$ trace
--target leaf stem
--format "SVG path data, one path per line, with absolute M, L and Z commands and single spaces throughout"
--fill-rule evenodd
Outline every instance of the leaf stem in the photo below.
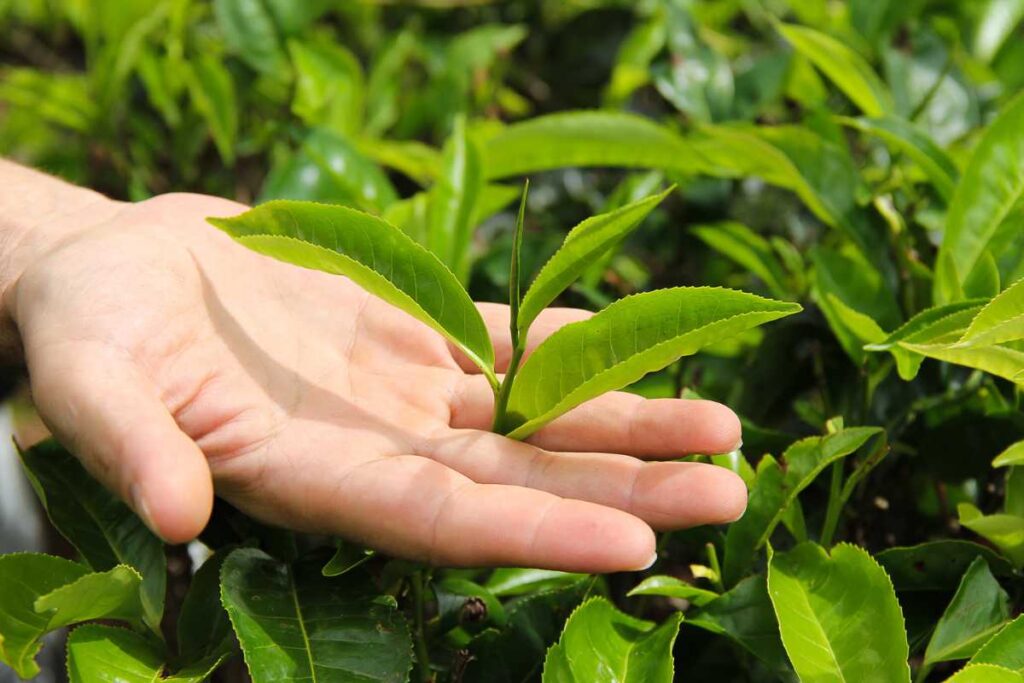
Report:
M 420 569 L 413 573 L 411 579 L 411 585 L 413 594 L 415 623 L 414 628 L 414 644 L 421 682 L 428 683 L 433 680 L 430 670 L 429 652 L 425 636 L 424 603 L 424 593 L 423 578 L 424 570 Z
M 504 433 L 508 402 L 512 386 L 525 350 L 525 343 L 521 343 L 519 339 L 514 339 L 512 356 L 505 376 L 501 383 L 496 399 L 492 429 L 496 433 Z M 513 337 L 518 336 L 513 333 Z
M 827 510 L 819 539 L 820 545 L 826 548 L 830 546 L 837 527 L 841 510 L 844 502 L 842 494 L 843 468 L 844 461 L 840 459 L 832 465 L 831 478 Z

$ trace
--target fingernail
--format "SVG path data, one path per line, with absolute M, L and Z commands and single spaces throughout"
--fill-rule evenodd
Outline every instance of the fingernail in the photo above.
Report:
M 743 444 L 743 440 L 741 436 L 737 443 L 732 450 L 734 451 L 738 451 L 742 448 Z
M 731 523 L 735 522 L 739 520 L 744 516 L 746 512 L 747 506 L 745 505 L 743 509 L 739 514 L 739 515 L 732 519 L 727 521 L 727 523 Z
M 658 559 L 658 555 L 656 551 L 650 559 L 650 561 L 644 566 L 637 570 L 639 571 L 644 571 L 651 568 L 655 564 Z
M 129 489 L 129 493 L 131 500 L 131 504 L 135 513 L 151 531 L 156 532 L 148 507 L 144 498 L 141 494 L 141 490 L 138 484 L 132 484 Z

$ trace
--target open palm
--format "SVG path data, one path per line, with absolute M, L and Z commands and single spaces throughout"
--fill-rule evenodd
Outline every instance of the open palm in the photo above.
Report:
M 523 565 L 595 572 L 642 568 L 653 559 L 655 530 L 734 520 L 744 509 L 745 489 L 737 477 L 724 469 L 702 464 L 645 461 L 732 450 L 740 439 L 738 419 L 725 407 L 706 401 L 650 400 L 612 392 L 570 412 L 522 444 L 489 432 L 493 399 L 489 384 L 434 331 L 342 278 L 283 264 L 245 250 L 205 222 L 205 217 L 238 214 L 243 205 L 200 195 L 166 195 L 136 205 L 112 204 L 89 220 L 72 217 L 53 229 L 66 237 L 35 256 L 7 296 L 28 363 L 34 399 L 45 422 L 84 462 L 90 471 L 126 499 L 168 541 L 192 539 L 207 522 L 214 492 L 260 520 L 301 530 L 335 534 L 396 555 L 448 565 Z M 505 306 L 481 304 L 503 370 L 509 355 Z M 531 345 L 585 312 L 552 308 L 531 329 Z

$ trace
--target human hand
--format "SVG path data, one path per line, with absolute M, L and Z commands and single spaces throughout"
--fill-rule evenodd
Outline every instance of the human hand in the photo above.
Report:
M 493 399 L 489 385 L 434 331 L 341 278 L 280 263 L 244 249 L 206 223 L 205 217 L 238 214 L 245 206 L 201 195 L 167 195 L 134 205 L 101 201 L 38 225 L 18 244 L 3 302 L 20 337 L 35 402 L 46 424 L 102 482 L 120 495 L 165 539 L 175 543 L 195 538 L 208 519 L 214 492 L 257 519 L 298 530 L 335 534 L 391 554 L 446 565 L 520 565 L 593 572 L 641 569 L 654 555 L 653 531 L 729 521 L 743 513 L 746 493 L 741 480 L 723 468 L 694 463 L 648 462 L 696 452 L 723 452 L 735 448 L 740 438 L 738 418 L 725 407 L 708 401 L 646 400 L 624 393 L 610 393 L 568 413 L 523 444 L 489 432 Z M 501 364 L 509 358 L 506 307 L 481 304 Z M 585 312 L 552 308 L 531 329 L 531 346 Z

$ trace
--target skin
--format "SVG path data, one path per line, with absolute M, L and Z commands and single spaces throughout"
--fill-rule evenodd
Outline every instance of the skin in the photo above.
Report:
M 172 544 L 194 538 L 208 521 L 214 493 L 259 520 L 304 531 L 334 534 L 389 553 L 442 565 L 507 565 L 599 572 L 646 568 L 656 555 L 654 531 L 735 520 L 745 508 L 746 488 L 735 474 L 709 464 L 662 462 L 688 454 L 732 451 L 740 442 L 740 422 L 728 408 L 709 401 L 647 400 L 624 393 L 611 393 L 571 411 L 522 444 L 489 432 L 494 397 L 485 380 L 434 331 L 342 278 L 277 262 L 242 248 L 204 221 L 206 217 L 238 214 L 246 206 L 202 195 L 164 195 L 135 205 L 116 202 L 0 161 L 0 270 L 3 274 L 3 342 L 8 360 L 26 363 L 35 404 L 48 428 L 79 457 L 89 471 L 132 506 L 155 532 Z M 480 303 L 497 349 L 499 372 L 508 364 L 507 307 Z M 573 309 L 549 309 L 531 330 L 531 348 L 560 326 L 589 314 Z

